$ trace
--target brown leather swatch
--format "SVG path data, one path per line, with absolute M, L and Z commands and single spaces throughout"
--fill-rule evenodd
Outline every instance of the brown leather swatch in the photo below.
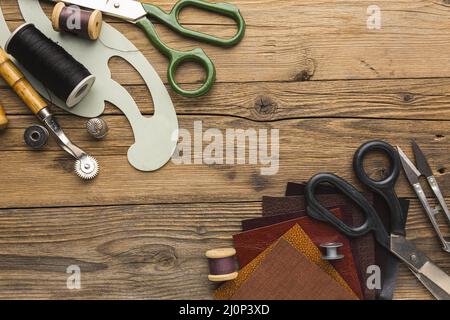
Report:
M 296 224 L 299 224 L 316 246 L 326 242 L 342 242 L 344 245 L 341 251 L 344 255 L 344 258 L 333 262 L 334 267 L 345 280 L 353 291 L 360 299 L 364 299 L 360 282 L 350 246 L 349 240 L 336 229 L 327 224 L 308 217 L 303 217 L 276 224 L 237 234 L 233 236 L 238 259 L 241 268 L 245 266 Z M 340 218 L 342 218 L 342 214 L 340 208 L 335 208 L 330 210 Z
M 238 290 L 233 296 L 231 300 L 355 300 L 355 297 L 342 287 L 326 273 L 300 253 L 287 242 L 281 238 L 274 248 L 251 276 Z
M 358 273 L 358 277 L 366 300 L 375 300 L 377 296 L 377 290 L 372 290 L 367 287 L 366 283 L 367 275 L 366 271 L 369 266 L 376 264 L 376 244 L 372 234 L 367 235 L 357 238 L 351 240 L 351 247 Z M 295 215 L 306 215 L 305 210 L 305 200 L 303 196 L 298 196 L 276 197 L 263 197 L 263 217 L 257 219 L 266 219 L 267 224 L 271 218 L 277 221 L 283 220 L 283 217 L 287 219 Z M 349 200 L 340 194 L 336 194 L 336 189 L 324 187 L 319 190 L 318 200 L 325 206 L 338 206 L 342 208 L 343 215 L 342 219 L 346 223 L 353 226 L 361 225 L 363 222 L 363 217 L 358 208 L 349 205 Z M 300 193 L 304 193 L 304 185 L 289 183 L 287 194 L 292 194 L 295 192 Z M 257 221 L 242 222 L 245 228 L 250 228 L 255 227 L 259 224 L 265 224 L 264 220 Z M 364 194 L 371 204 L 374 202 L 374 198 L 373 194 Z
M 297 223 L 281 237 L 306 257 L 311 262 L 317 265 L 320 269 L 326 273 L 352 295 L 356 296 L 352 290 L 341 276 L 329 262 L 321 259 L 321 252 L 314 244 L 302 228 Z M 237 279 L 223 283 L 215 292 L 214 295 L 215 299 L 222 300 L 229 300 L 234 294 L 251 275 L 271 251 L 279 240 L 270 246 L 248 264 L 244 267 L 240 269 Z

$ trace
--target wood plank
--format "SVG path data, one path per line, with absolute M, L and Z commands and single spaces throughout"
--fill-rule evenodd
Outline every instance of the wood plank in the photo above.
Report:
M 367 80 L 345 81 L 311 81 L 299 83 L 265 83 L 217 84 L 209 95 L 195 99 L 184 98 L 172 93 L 173 102 L 179 115 L 215 115 L 236 116 L 257 121 L 270 121 L 297 118 L 325 117 L 336 118 L 365 118 L 450 120 L 450 96 L 448 92 L 450 85 L 450 78 L 441 79 L 417 80 Z M 30 114 L 11 89 L 7 88 L 0 88 L 1 102 L 9 114 Z M 125 86 L 144 114 L 151 114 L 153 110 L 150 94 L 145 86 Z M 105 114 L 120 114 L 120 110 L 113 107 L 106 107 Z M 54 112 L 59 113 L 63 112 L 58 108 L 53 108 Z
M 217 66 L 219 82 L 286 81 L 354 79 L 417 78 L 446 77 L 450 76 L 450 69 L 445 52 L 450 52 L 450 41 L 444 31 L 450 27 L 450 8 L 440 3 L 423 0 L 413 2 L 404 0 L 400 1 L 377 1 L 383 13 L 383 24 L 381 30 L 368 30 L 366 26 L 366 8 L 374 2 L 366 1 L 339 1 L 338 9 L 335 2 L 304 0 L 285 0 L 281 1 L 265 0 L 257 1 L 236 1 L 246 19 L 248 25 L 246 37 L 242 43 L 234 48 L 225 49 L 201 44 Z M 151 46 L 143 35 L 135 26 L 128 24 L 121 24 L 117 27 L 143 52 L 165 81 L 167 64 L 164 57 Z M 167 29 L 157 26 L 163 41 L 180 50 L 187 50 L 200 45 L 196 41 L 183 39 Z M 117 62 L 112 62 L 114 76 L 121 82 L 132 84 L 139 84 L 143 81 L 137 75 Z M 17 8 L 12 0 L 2 0 L 2 7 L 11 21 L 10 28 L 19 26 Z M 233 34 L 233 28 L 207 24 L 195 26 L 198 30 L 224 36 Z M 182 73 L 182 82 L 196 83 L 202 79 L 202 75 L 192 66 L 187 66 Z M 190 15 L 186 22 L 194 22 L 199 20 L 198 15 Z M 174 2 L 163 2 L 166 8 Z
M 99 142 L 92 141 L 83 129 L 84 120 L 63 114 L 60 119 L 71 138 L 99 158 L 102 168 L 100 179 L 87 184 L 78 180 L 71 172 L 73 161 L 52 142 L 43 152 L 30 152 L 22 143 L 23 128 L 36 121 L 1 81 L 0 94 L 11 119 L 11 128 L 0 135 L 0 161 L 4 187 L 0 208 L 36 208 L 0 210 L 0 298 L 210 298 L 213 286 L 207 282 L 203 252 L 209 248 L 230 245 L 230 236 L 239 230 L 239 220 L 260 215 L 261 195 L 282 195 L 287 180 L 305 181 L 317 171 L 332 171 L 352 180 L 351 159 L 355 148 L 368 139 L 385 139 L 406 149 L 410 155 L 409 140 L 416 137 L 427 154 L 445 194 L 450 190 L 447 155 L 449 130 L 448 91 L 450 72 L 445 52 L 449 52 L 450 41 L 444 31 L 449 26 L 450 6 L 442 3 L 420 0 L 415 2 L 382 0 L 376 3 L 382 8 L 383 24 L 379 32 L 366 29 L 366 7 L 373 4 L 369 1 L 259 0 L 231 1 L 240 7 L 248 23 L 247 37 L 237 48 L 223 49 L 201 44 L 216 64 L 218 71 L 218 82 L 209 96 L 196 99 L 185 99 L 172 94 L 180 119 L 181 127 L 192 130 L 193 120 L 203 120 L 205 128 L 279 128 L 281 132 L 281 169 L 277 176 L 260 176 L 260 166 L 197 165 L 177 166 L 171 163 L 156 173 L 138 173 L 126 162 L 126 152 L 133 139 L 127 123 L 117 110 L 109 106 L 104 114 L 112 129 L 107 139 Z M 426 217 L 415 200 L 408 223 L 408 236 L 449 273 L 449 258 L 441 252 Z M 118 58 L 109 62 L 114 78 L 128 88 L 146 114 L 151 114 L 150 97 L 136 72 Z M 107 18 L 138 46 L 165 81 L 167 62 L 148 42 L 134 26 Z M 229 21 L 191 10 L 181 17 L 184 24 L 199 30 L 227 36 L 234 32 Z M 404 267 L 395 298 L 430 298 L 429 294 Z M 67 291 L 65 270 L 68 264 L 81 264 L 85 287 L 80 291 Z M 164 41 L 176 48 L 184 50 L 199 46 L 197 42 L 183 39 L 158 25 L 158 30 Z M 0 0 L 0 4 L 12 29 L 22 24 L 16 1 Z M 202 75 L 196 67 L 189 64 L 180 71 L 179 79 L 189 87 L 201 81 Z M 379 176 L 386 172 L 386 165 L 382 158 L 370 158 L 371 175 Z M 399 195 L 413 197 L 411 190 L 402 176 L 398 189 Z M 154 2 L 168 10 L 175 1 L 158 0 Z M 153 204 L 143 206 L 126 204 Z
M 159 205 L 143 206 L 112 206 L 106 207 L 0 210 L 0 298 L 7 298 L 110 299 L 160 299 L 209 299 L 214 288 L 206 279 L 208 267 L 203 253 L 208 249 L 232 245 L 231 235 L 240 231 L 240 220 L 255 217 L 261 214 L 260 202 L 245 203 Z M 441 267 L 449 273 L 450 263 L 447 254 L 440 249 L 427 219 L 421 210 L 418 201 L 413 200 L 408 225 L 408 236 Z M 402 267 L 396 297 L 425 299 L 431 297 L 406 269 Z M 81 290 L 67 290 L 66 285 L 67 275 L 66 270 L 69 265 L 79 265 L 81 269 Z
M 153 203 L 221 201 L 257 201 L 264 194 L 279 194 L 287 180 L 307 181 L 316 172 L 331 171 L 350 179 L 354 178 L 351 168 L 351 160 L 356 149 L 362 143 L 371 139 L 382 139 L 401 146 L 411 155 L 409 145 L 412 138 L 417 139 L 429 157 L 433 169 L 444 192 L 450 190 L 450 181 L 448 172 L 449 154 L 441 151 L 449 149 L 450 123 L 443 121 L 373 120 L 357 119 L 321 119 L 289 120 L 266 123 L 254 122 L 238 118 L 185 116 L 180 117 L 180 126 L 193 134 L 193 122 L 202 120 L 204 129 L 217 128 L 225 134 L 226 129 L 280 129 L 280 159 L 278 175 L 262 177 L 260 169 L 269 165 L 177 165 L 172 162 L 157 172 L 151 173 L 138 172 L 127 163 L 126 152 L 133 141 L 126 121 L 123 117 L 111 116 L 105 117 L 112 129 L 106 140 L 97 142 L 91 139 L 83 128 L 82 119 L 72 117 L 59 117 L 70 138 L 98 158 L 101 165 L 101 175 L 90 183 L 83 182 L 71 173 L 74 161 L 52 142 L 43 152 L 29 151 L 22 141 L 23 128 L 34 121 L 33 116 L 15 116 L 11 119 L 11 127 L 2 134 L 0 165 L 2 169 L 3 183 L 14 187 L 4 189 L 0 207 L 38 207 L 121 204 L 148 204 Z M 386 171 L 385 163 L 374 158 L 370 174 L 380 174 Z M 397 188 L 402 196 L 412 195 L 411 189 L 402 176 Z M 30 177 L 39 182 L 39 188 L 29 188 Z M 56 191 L 54 186 L 65 186 Z
M 231 244 L 230 232 L 237 229 L 240 217 L 253 217 L 257 210 L 258 204 L 226 205 L 200 205 L 191 204 L 183 206 L 96 207 L 90 208 L 40 209 L 34 212 L 25 210 L 1 211 L 0 220 L 5 222 L 0 228 L 0 297 L 61 298 L 85 298 L 89 299 L 108 298 L 192 298 L 202 299 L 210 297 L 209 291 L 211 287 L 206 277 L 208 269 L 203 256 L 206 249 Z M 82 290 L 66 290 L 66 268 L 73 264 L 79 265 L 82 271 Z M 21 212 L 26 215 L 30 215 L 31 219 L 19 218 Z M 14 228 L 17 232 L 11 233 Z

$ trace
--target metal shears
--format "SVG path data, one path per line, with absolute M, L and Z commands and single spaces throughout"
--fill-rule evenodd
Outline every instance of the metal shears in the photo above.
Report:
M 353 166 L 356 175 L 361 183 L 384 198 L 389 208 L 390 218 L 390 231 L 385 227 L 374 207 L 370 204 L 364 196 L 345 180 L 333 174 L 325 173 L 314 176 L 308 183 L 306 189 L 307 212 L 309 216 L 332 225 L 349 237 L 359 237 L 373 231 L 376 240 L 380 245 L 406 264 L 412 272 L 437 299 L 450 300 L 450 277 L 430 260 L 423 252 L 419 251 L 411 241 L 407 240 L 405 231 L 406 217 L 401 207 L 399 199 L 395 192 L 395 185 L 398 179 L 401 167 L 399 154 L 392 146 L 382 141 L 371 141 L 361 146 L 354 155 Z M 322 205 L 316 198 L 316 190 L 319 185 L 324 183 L 329 184 L 335 187 L 357 204 L 365 218 L 365 222 L 359 226 L 349 226 Z M 363 163 L 365 156 L 371 151 L 380 151 L 386 154 L 390 161 L 391 171 L 388 177 L 380 181 L 371 179 L 367 174 L 364 168 Z
M 147 3 L 143 3 L 133 0 L 62 0 L 65 4 L 78 6 L 94 10 L 99 10 L 104 14 L 118 18 L 135 24 L 143 30 L 153 45 L 163 54 L 169 59 L 168 76 L 168 80 L 174 91 L 181 95 L 188 97 L 197 97 L 206 94 L 213 86 L 216 76 L 215 66 L 203 50 L 200 47 L 190 51 L 179 51 L 171 48 L 161 41 L 150 18 L 157 20 L 183 36 L 218 46 L 228 47 L 235 45 L 241 41 L 245 32 L 245 22 L 237 7 L 231 4 L 225 3 L 211 3 L 200 0 L 181 0 L 176 3 L 170 13 L 165 12 L 157 6 Z M 224 39 L 207 34 L 185 28 L 179 23 L 178 18 L 181 10 L 187 7 L 195 7 L 207 11 L 223 15 L 231 18 L 236 21 L 238 29 L 236 33 L 232 38 Z M 204 69 L 206 73 L 206 80 L 200 88 L 192 90 L 188 90 L 182 89 L 175 79 L 176 70 L 182 63 L 189 61 L 198 62 Z M 59 2 L 59 0 L 49 0 L 53 2 Z
M 427 214 L 442 244 L 443 250 L 450 253 L 450 242 L 444 236 L 440 229 L 436 216 L 440 212 L 437 210 L 432 208 L 428 201 L 424 190 L 419 180 L 421 176 L 426 177 L 427 181 L 435 196 L 440 206 L 444 212 L 448 223 L 450 223 L 450 213 L 442 193 L 425 156 L 417 143 L 413 141 L 413 150 L 416 160 L 417 168 L 401 149 L 401 148 L 397 146 L 398 151 L 400 155 L 402 165 L 406 176 Z

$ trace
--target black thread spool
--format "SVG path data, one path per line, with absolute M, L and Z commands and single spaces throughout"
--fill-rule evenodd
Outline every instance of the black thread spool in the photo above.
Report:
M 49 136 L 49 134 L 48 129 L 41 125 L 32 125 L 25 130 L 24 135 L 24 140 L 27 145 L 33 149 L 37 150 L 42 148 L 47 144 Z
M 102 15 L 101 11 L 97 10 L 92 11 L 78 8 L 80 7 L 72 6 L 67 7 L 64 3 L 60 2 L 54 7 L 52 14 L 52 25 L 54 30 L 58 32 L 67 32 L 91 40 L 97 40 L 100 34 L 102 26 Z
M 220 282 L 229 281 L 237 278 L 238 274 L 237 270 L 236 259 L 235 260 L 236 250 L 233 248 L 223 248 L 219 249 L 215 249 L 207 251 L 205 255 L 208 259 L 210 273 L 208 276 L 208 280 L 215 282 Z
M 6 42 L 5 49 L 11 55 L 37 79 L 40 81 L 59 98 L 65 102 L 68 107 L 72 107 L 81 101 L 88 93 L 95 81 L 95 77 L 87 69 L 60 46 L 47 37 L 32 24 L 28 23 L 21 26 L 14 31 Z

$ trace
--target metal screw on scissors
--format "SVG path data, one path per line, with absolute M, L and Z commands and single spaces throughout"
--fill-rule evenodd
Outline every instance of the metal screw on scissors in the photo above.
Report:
M 211 3 L 200 0 L 181 0 L 176 3 L 170 13 L 166 13 L 158 7 L 154 5 L 133 0 L 116 0 L 112 1 L 96 0 L 62 0 L 64 3 L 101 11 L 106 15 L 113 16 L 134 23 L 144 31 L 149 39 L 156 48 L 169 59 L 168 76 L 168 80 L 174 91 L 181 95 L 188 97 L 197 97 L 206 94 L 212 87 L 215 81 L 216 71 L 213 63 L 202 49 L 198 48 L 186 52 L 173 49 L 164 44 L 158 36 L 154 26 L 150 19 L 150 17 L 166 25 L 174 31 L 184 36 L 207 43 L 219 46 L 227 47 L 235 45 L 241 41 L 245 32 L 245 22 L 237 7 L 227 3 Z M 238 31 L 232 38 L 224 39 L 185 28 L 179 23 L 178 18 L 182 9 L 190 6 L 227 16 L 236 21 L 238 27 Z M 178 67 L 183 63 L 188 61 L 192 61 L 200 64 L 206 70 L 206 80 L 200 88 L 193 90 L 185 90 L 175 81 L 175 75 Z M 57 0 L 50 0 L 54 2 L 60 2 Z
M 385 227 L 377 212 L 364 196 L 345 180 L 331 173 L 324 173 L 316 175 L 307 183 L 305 196 L 307 204 L 307 212 L 309 216 L 328 223 L 350 237 L 359 237 L 374 231 L 375 240 L 382 246 L 406 264 L 412 272 L 437 299 L 450 299 L 450 277 L 430 260 L 425 254 L 418 250 L 412 242 L 406 239 L 405 233 L 406 216 L 403 211 L 398 197 L 395 192 L 395 186 L 400 173 L 400 157 L 396 150 L 390 145 L 382 141 L 371 141 L 362 145 L 355 153 L 353 163 L 354 170 L 358 178 L 364 185 L 384 198 L 389 208 L 390 218 L 390 231 Z M 315 196 L 318 185 L 327 183 L 335 187 L 356 203 L 363 213 L 365 220 L 361 226 L 349 226 L 322 205 Z M 391 169 L 389 176 L 383 180 L 377 181 L 370 178 L 364 169 L 363 162 L 366 155 L 373 151 L 381 151 L 389 157 Z

